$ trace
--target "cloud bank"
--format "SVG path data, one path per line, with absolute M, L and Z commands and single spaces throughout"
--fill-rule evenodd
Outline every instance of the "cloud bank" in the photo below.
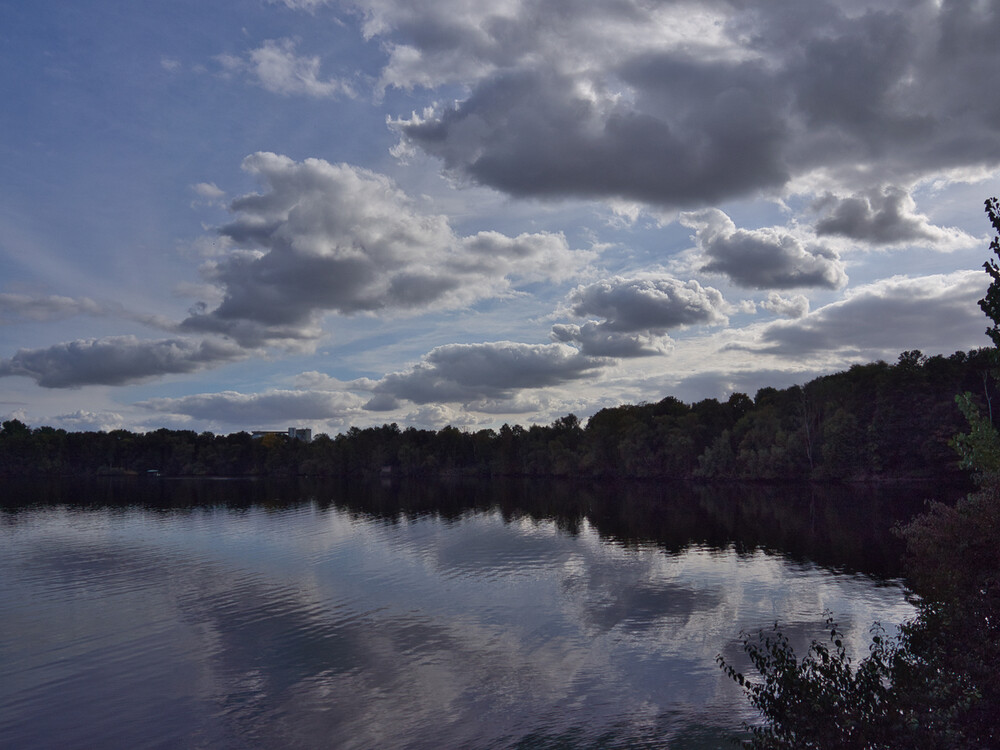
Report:
M 462 403 L 474 408 L 479 401 L 503 401 L 513 398 L 517 391 L 555 386 L 591 376 L 608 362 L 599 358 L 583 355 L 575 348 L 561 344 L 530 344 L 502 341 L 476 344 L 452 344 L 434 348 L 418 363 L 405 371 L 388 374 L 372 387 L 373 396 L 366 406 L 367 410 L 382 411 L 397 408 L 401 399 L 417 404 L 442 403 Z
M 540 233 L 508 237 L 494 231 L 466 237 L 456 236 L 445 217 L 420 213 L 389 178 L 361 168 L 314 159 L 299 162 L 271 153 L 257 153 L 244 160 L 244 168 L 267 185 L 268 193 L 243 195 L 230 204 L 236 219 L 218 230 L 232 248 L 223 257 L 209 260 L 201 273 L 223 291 L 223 302 L 213 310 L 199 309 L 182 323 L 182 329 L 228 335 L 245 346 L 310 341 L 320 336 L 320 318 L 328 312 L 343 315 L 412 312 L 464 307 L 485 298 L 509 293 L 515 281 L 566 277 L 592 256 L 587 253 L 573 254 L 562 234 Z
M 9 359 L 0 359 L 0 376 L 21 376 L 30 378 L 43 388 L 75 388 L 87 385 L 124 385 L 171 374 L 186 374 L 247 357 L 248 352 L 231 342 L 212 340 L 167 339 L 150 341 L 142 341 L 133 336 L 118 336 L 61 343 L 44 349 L 19 350 Z
M 883 184 L 905 185 L 942 171 L 1000 164 L 1000 103 L 984 95 L 983 85 L 997 65 L 1000 10 L 994 3 L 885 0 L 861 5 L 819 1 L 805 7 L 790 0 L 774 2 L 627 3 L 611 0 L 582 4 L 527 2 L 461 8 L 434 0 L 353 2 L 367 16 L 366 32 L 385 41 L 392 56 L 383 71 L 384 85 L 431 88 L 457 82 L 469 87 L 469 96 L 453 104 L 442 103 L 392 122 L 405 147 L 438 157 L 451 174 L 517 196 L 583 196 L 634 200 L 658 206 L 701 207 L 727 199 L 772 194 L 818 177 L 843 189 L 871 189 L 872 174 Z
M 765 328 L 761 337 L 762 351 L 789 356 L 801 356 L 824 352 L 846 352 L 870 358 L 891 355 L 905 349 L 947 352 L 982 345 L 986 326 L 976 302 L 985 292 L 987 281 L 981 271 L 961 271 L 953 273 L 916 277 L 896 276 L 850 290 L 844 299 L 825 306 L 795 320 L 776 322 Z
M 260 393 L 248 394 L 231 391 L 198 394 L 176 398 L 156 398 L 138 403 L 143 408 L 160 413 L 184 415 L 191 418 L 234 425 L 243 425 L 247 430 L 257 426 L 300 420 L 321 420 L 342 419 L 359 411 L 362 401 L 352 394 L 302 390 L 271 390 Z
M 18 319 L 37 321 L 49 321 L 65 319 L 79 315 L 103 316 L 109 313 L 108 306 L 86 297 L 74 298 L 58 295 L 35 296 L 11 293 L 0 293 L 0 323 Z

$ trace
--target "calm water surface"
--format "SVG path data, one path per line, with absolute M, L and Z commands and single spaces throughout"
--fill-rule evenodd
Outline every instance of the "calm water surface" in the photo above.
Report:
M 544 485 L 395 488 L 160 480 L 127 484 L 21 486 L 8 493 L 0 513 L 0 747 L 410 748 L 605 747 L 721 748 L 753 713 L 715 663 L 717 653 L 743 664 L 738 633 L 780 622 L 799 644 L 820 636 L 825 610 L 835 613 L 856 653 L 864 653 L 871 621 L 900 622 L 913 614 L 895 568 L 898 553 L 885 528 L 919 508 L 919 497 L 824 496 L 808 489 L 710 491 L 691 488 L 606 489 Z

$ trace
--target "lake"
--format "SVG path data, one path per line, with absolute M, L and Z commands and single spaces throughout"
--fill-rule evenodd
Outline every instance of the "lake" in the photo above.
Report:
M 824 613 L 831 612 L 846 632 L 852 653 L 865 655 L 871 622 L 898 623 L 914 614 L 899 578 L 899 544 L 888 529 L 919 510 L 930 488 L 719 487 L 518 482 L 348 485 L 341 482 L 142 479 L 6 484 L 0 507 L 0 746 L 22 748 L 595 748 L 599 747 L 724 748 L 754 712 L 714 662 L 718 653 L 743 666 L 739 635 L 779 622 L 799 647 L 823 635 Z

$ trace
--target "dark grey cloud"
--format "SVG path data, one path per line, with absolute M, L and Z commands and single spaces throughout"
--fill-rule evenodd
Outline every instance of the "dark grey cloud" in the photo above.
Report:
M 145 380 L 165 375 L 190 373 L 246 357 L 249 353 L 231 342 L 207 340 L 195 341 L 184 339 L 140 340 L 133 336 L 119 336 L 62 343 L 43 349 L 19 350 L 9 359 L 0 359 L 0 376 L 23 376 L 33 379 L 40 386 L 47 388 L 74 388 L 86 385 L 121 385 Z
M 248 346 L 313 340 L 320 334 L 319 321 L 324 313 L 352 314 L 462 307 L 485 297 L 506 293 L 514 280 L 563 277 L 588 254 L 576 258 L 560 233 L 525 234 L 512 238 L 491 231 L 463 238 L 456 236 L 443 216 L 421 214 L 387 177 L 359 168 L 312 159 L 299 162 L 271 153 L 257 153 L 245 159 L 244 168 L 267 186 L 267 193 L 243 195 L 230 204 L 236 219 L 218 230 L 229 246 L 221 257 L 210 259 L 203 269 L 204 278 L 223 290 L 223 301 L 214 309 L 196 308 L 181 325 L 183 329 L 224 334 Z
M 915 3 L 886 0 L 831 15 L 827 21 L 816 25 L 807 17 L 787 34 L 774 26 L 760 25 L 759 49 L 785 57 L 783 79 L 796 96 L 796 109 L 805 126 L 793 157 L 804 166 L 819 166 L 859 186 L 909 182 L 939 170 L 997 163 L 1000 158 L 1000 106 L 992 98 L 980 96 L 984 71 L 997 65 L 997 45 L 983 42 L 1000 29 L 1000 13 L 994 3 L 924 1 Z M 767 21 L 773 21 L 783 8 L 768 8 Z
M 518 196 L 570 195 L 625 198 L 653 203 L 686 206 L 716 202 L 764 187 L 780 187 L 789 178 L 777 155 L 783 134 L 780 121 L 759 104 L 758 93 L 748 89 L 722 93 L 705 109 L 674 120 L 615 104 L 603 105 L 581 94 L 572 77 L 539 71 L 511 72 L 483 83 L 468 100 L 427 118 L 416 117 L 394 124 L 406 141 L 439 158 L 449 171 Z M 725 74 L 710 77 L 721 83 Z
M 501 9 L 484 6 L 459 14 L 425 0 L 408 3 L 385 0 L 356 0 L 370 19 L 367 32 L 384 40 L 392 56 L 383 73 L 385 85 L 433 87 L 458 82 L 469 86 L 470 94 L 457 104 L 443 104 L 394 122 L 404 145 L 438 157 L 449 172 L 521 197 L 577 195 L 632 199 L 662 206 L 699 207 L 735 197 L 776 191 L 815 175 L 853 191 L 888 184 L 906 185 L 931 174 L 1000 164 L 1000 100 L 988 94 L 987 82 L 1000 63 L 1000 9 L 994 2 L 881 0 L 863 3 L 739 0 L 698 3 L 697 14 L 685 3 L 640 4 L 611 0 L 572 5 L 559 2 L 527 2 Z
M 661 276 L 646 276 L 635 278 L 615 277 L 574 289 L 569 296 L 570 310 L 575 316 L 603 318 L 598 321 L 591 320 L 582 325 L 559 324 L 552 327 L 554 340 L 578 344 L 583 353 L 594 356 L 629 357 L 663 353 L 670 347 L 667 330 L 702 324 L 713 325 L 726 323 L 729 307 L 718 290 L 702 286 L 696 281 L 682 282 L 674 278 Z
M 477 344 L 452 344 L 435 348 L 408 371 L 388 374 L 372 387 L 373 397 L 366 407 L 370 410 L 388 410 L 396 407 L 401 399 L 421 405 L 435 402 L 468 404 L 478 401 L 503 400 L 514 398 L 519 390 L 555 386 L 588 377 L 607 364 L 607 360 L 583 355 L 575 348 L 559 344 L 536 345 L 510 342 L 488 342 Z
M 696 281 L 683 282 L 669 277 L 646 276 L 635 278 L 616 277 L 586 286 L 577 287 L 569 296 L 572 312 L 579 316 L 599 316 L 605 319 L 605 324 L 610 330 L 631 331 L 674 328 L 698 324 L 718 324 L 728 322 L 724 312 L 728 307 L 719 291 L 709 287 L 703 287 Z
M 814 207 L 825 215 L 814 225 L 817 236 L 837 235 L 870 243 L 885 245 L 917 242 L 933 245 L 973 240 L 956 229 L 949 230 L 934 226 L 926 216 L 916 212 L 915 203 L 907 191 L 896 187 L 886 187 L 863 194 L 842 198 L 828 194 L 815 202 Z
M 246 394 L 232 391 L 191 395 L 177 398 L 156 398 L 141 402 L 137 405 L 164 414 L 183 415 L 192 418 L 231 425 L 240 425 L 246 429 L 276 424 L 284 424 L 290 421 L 307 421 L 339 419 L 358 412 L 362 402 L 358 397 L 346 392 L 295 390 L 274 390 L 261 393 Z
M 805 242 L 786 230 L 778 228 L 764 228 L 753 230 L 738 229 L 726 214 L 717 209 L 706 209 L 696 213 L 683 214 L 680 219 L 683 224 L 696 230 L 696 242 L 707 260 L 700 268 L 704 272 L 725 274 L 737 286 L 759 289 L 786 289 L 804 287 L 840 288 L 847 280 L 843 264 L 835 250 L 815 242 Z
M 984 319 L 976 303 L 984 294 L 988 280 L 981 271 L 961 271 L 950 274 L 916 278 L 894 277 L 852 290 L 846 298 L 820 308 L 797 320 L 776 322 L 765 327 L 755 350 L 790 356 L 806 355 L 821 352 L 840 352 L 853 354 L 869 359 L 894 355 L 903 349 L 920 349 L 927 352 L 949 352 L 987 344 Z

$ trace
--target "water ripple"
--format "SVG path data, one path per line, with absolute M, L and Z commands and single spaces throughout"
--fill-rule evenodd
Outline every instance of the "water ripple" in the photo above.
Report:
M 284 508 L 206 508 L 169 512 L 56 509 L 26 513 L 0 531 L 0 746 L 24 748 L 145 747 L 348 747 L 415 748 L 460 747 L 729 747 L 723 739 L 749 712 L 713 662 L 719 651 L 738 661 L 738 631 L 782 619 L 794 638 L 809 638 L 826 608 L 840 613 L 854 644 L 861 647 L 870 620 L 901 621 L 911 610 L 900 587 L 759 551 L 746 553 L 692 544 L 680 550 L 610 540 L 583 520 L 569 532 L 554 522 L 479 509 L 446 519 L 432 514 L 377 518 L 333 506 L 310 503 Z

